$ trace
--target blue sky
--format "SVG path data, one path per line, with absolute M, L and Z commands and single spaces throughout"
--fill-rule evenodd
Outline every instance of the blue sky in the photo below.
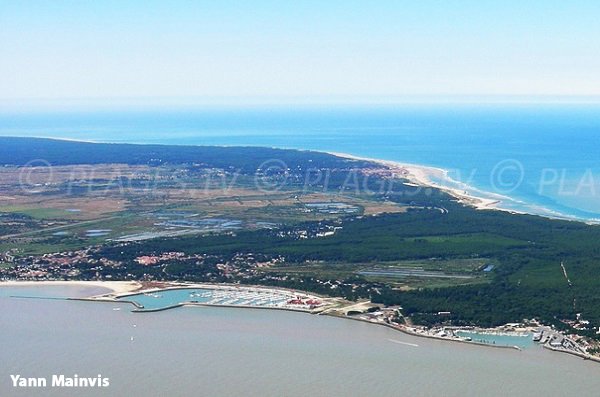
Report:
M 419 96 L 541 95 L 600 95 L 600 1 L 382 1 L 97 1 L 0 1 L 0 100 L 43 98 L 50 100 L 69 98 L 215 98 L 237 100 L 247 98 L 391 98 Z

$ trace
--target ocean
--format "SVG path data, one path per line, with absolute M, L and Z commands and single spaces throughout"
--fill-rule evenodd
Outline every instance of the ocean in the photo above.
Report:
M 415 337 L 381 326 L 332 317 L 273 310 L 197 307 L 187 307 L 152 313 L 131 313 L 127 304 L 117 303 L 15 298 L 10 296 L 83 296 L 100 293 L 97 288 L 42 286 L 4 287 L 0 288 L 0 323 L 3 327 L 0 342 L 0 395 L 5 396 L 243 396 L 396 396 L 400 395 L 487 396 L 565 395 L 594 396 L 600 388 L 599 364 L 565 354 L 551 352 L 536 345 L 521 350 L 486 347 Z M 109 388 L 71 389 L 67 388 L 17 389 L 12 387 L 10 374 L 32 377 L 50 377 L 54 374 L 84 377 L 109 377 Z
M 0 136 L 40 136 L 108 142 L 151 143 L 186 145 L 229 145 L 262 146 L 342 152 L 358 156 L 433 166 L 448 169 L 450 177 L 466 185 L 464 189 L 474 194 L 486 196 L 486 192 L 503 196 L 501 207 L 511 210 L 586 220 L 600 220 L 600 104 L 434 104 L 370 106 L 291 106 L 212 108 L 174 108 L 118 111 L 0 112 Z

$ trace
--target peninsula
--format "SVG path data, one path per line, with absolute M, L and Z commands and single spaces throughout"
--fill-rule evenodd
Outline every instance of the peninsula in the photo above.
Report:
M 596 225 L 494 210 L 497 201 L 478 197 L 431 181 L 444 178 L 444 170 L 316 152 L 262 148 L 104 144 L 29 138 L 0 138 L 1 177 L 0 196 L 0 279 L 5 280 L 35 281 L 68 280 L 139 283 L 183 283 L 277 288 L 304 294 L 316 309 L 327 299 L 344 300 L 344 307 L 359 307 L 336 314 L 389 325 L 414 333 L 442 337 L 455 329 L 489 329 L 518 323 L 531 332 L 545 332 L 545 344 L 591 356 L 598 353 L 600 315 L 597 279 L 588 276 L 597 271 L 599 230 Z M 250 294 L 221 300 L 225 305 L 256 300 Z M 191 304 L 209 296 L 201 295 L 177 302 Z M 297 297 L 287 296 L 279 301 L 284 306 Z

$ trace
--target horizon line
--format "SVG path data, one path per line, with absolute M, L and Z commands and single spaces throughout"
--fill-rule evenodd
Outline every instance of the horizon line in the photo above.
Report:
M 113 107 L 153 105 L 152 106 L 243 106 L 270 105 L 274 106 L 297 105 L 370 105 L 423 104 L 510 104 L 563 103 L 567 104 L 590 103 L 600 103 L 600 95 L 573 95 L 551 94 L 539 95 L 521 94 L 499 95 L 493 94 L 471 95 L 440 95 L 408 95 L 396 96 L 388 95 L 376 96 L 372 95 L 364 96 L 327 96 L 323 95 L 309 96 L 186 96 L 144 96 L 86 97 L 70 97 L 50 98 L 46 97 L 32 98 L 17 97 L 13 98 L 0 98 L 0 111 L 6 107 L 41 107 L 88 106 Z

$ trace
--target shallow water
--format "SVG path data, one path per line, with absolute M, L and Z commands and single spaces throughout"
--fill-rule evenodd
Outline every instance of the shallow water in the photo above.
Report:
M 192 301 L 200 303 L 212 302 L 216 304 L 238 305 L 265 306 L 265 305 L 274 306 L 287 302 L 291 297 L 280 294 L 269 293 L 265 294 L 255 294 L 251 297 L 244 297 L 246 291 L 225 291 L 224 295 L 222 290 L 216 289 L 181 288 L 177 289 L 162 290 L 151 293 L 145 293 L 125 296 L 119 300 L 125 301 L 134 302 L 142 306 L 144 310 L 150 310 L 166 308 L 176 306 L 183 303 Z
M 0 396 L 59 396 L 74 395 L 72 390 L 49 389 L 39 390 L 14 390 L 10 385 L 9 374 L 19 373 L 25 376 L 49 376 L 54 373 L 77 374 L 84 376 L 102 375 L 110 378 L 109 389 L 77 390 L 77 395 L 183 396 L 188 395 L 211 396 L 325 396 L 338 395 L 353 396 L 442 395 L 446 396 L 567 395 L 594 396 L 600 388 L 600 365 L 562 354 L 547 351 L 535 346 L 520 352 L 512 349 L 472 346 L 409 336 L 387 328 L 361 322 L 299 313 L 265 310 L 189 307 L 144 314 L 112 309 L 123 306 L 110 303 L 9 298 L 4 291 L 0 300 L 0 322 L 4 330 L 0 345 L 3 363 L 0 369 Z M 62 287 L 32 287 L 20 289 L 30 295 L 61 296 L 66 292 Z

